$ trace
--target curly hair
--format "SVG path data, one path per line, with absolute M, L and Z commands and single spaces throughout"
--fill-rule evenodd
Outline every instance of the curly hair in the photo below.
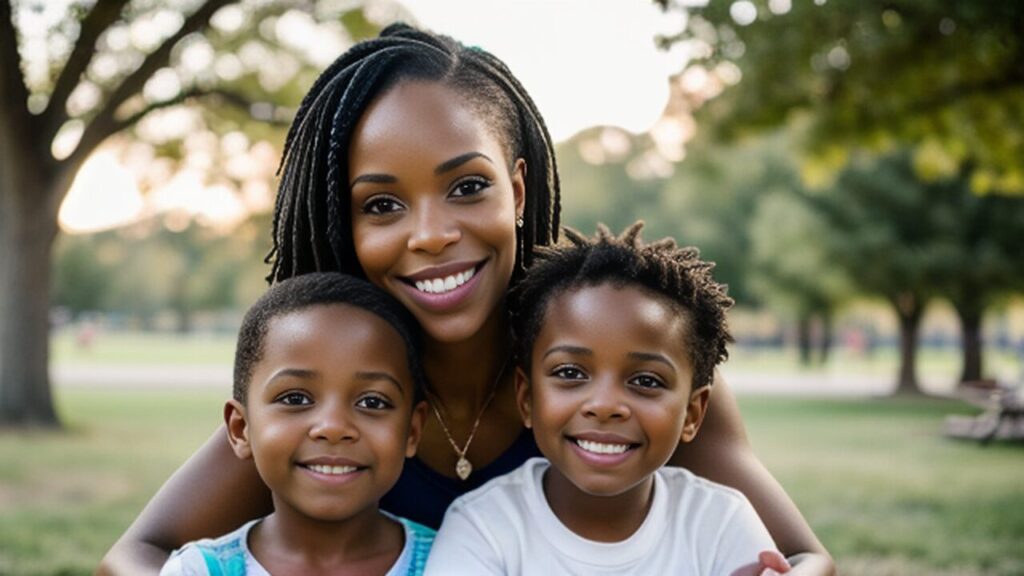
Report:
M 410 312 L 388 293 L 365 280 L 338 273 L 311 273 L 277 283 L 267 290 L 246 313 L 240 327 L 235 357 L 233 381 L 233 398 L 246 404 L 249 383 L 256 366 L 265 356 L 265 342 L 272 319 L 317 306 L 346 305 L 364 310 L 379 317 L 389 324 L 401 338 L 405 346 L 408 367 L 413 378 L 414 400 L 421 399 L 426 383 L 420 359 L 421 341 L 419 325 Z
M 528 374 L 533 345 L 542 327 L 549 304 L 556 297 L 572 290 L 608 283 L 617 286 L 637 286 L 661 297 L 687 319 L 683 345 L 694 367 L 693 389 L 712 383 L 714 368 L 728 357 L 727 344 L 734 342 L 726 321 L 726 313 L 734 301 L 726 293 L 727 286 L 713 281 L 711 273 L 715 263 L 701 260 L 695 247 L 679 247 L 670 237 L 646 245 L 639 236 L 644 222 L 636 222 L 617 237 L 604 225 L 599 224 L 596 236 L 589 238 L 572 229 L 564 228 L 565 243 L 535 250 L 535 262 L 510 295 L 510 303 L 517 361 Z
M 520 157 L 526 162 L 524 222 L 517 234 L 517 263 L 514 279 L 530 264 L 533 247 L 557 241 L 560 213 L 560 188 L 552 141 L 545 123 L 531 98 L 502 61 L 481 49 L 467 47 L 449 37 L 419 30 L 404 24 L 394 24 L 384 29 L 378 38 L 358 43 L 335 60 L 320 76 L 304 98 L 289 131 L 279 172 L 281 176 L 274 212 L 273 225 L 273 245 L 265 260 L 273 266 L 267 281 L 274 282 L 313 271 L 337 271 L 362 276 L 364 272 L 357 260 L 350 227 L 351 193 L 348 183 L 348 151 L 355 127 L 372 102 L 403 80 L 438 82 L 455 90 L 505 148 L 510 166 Z

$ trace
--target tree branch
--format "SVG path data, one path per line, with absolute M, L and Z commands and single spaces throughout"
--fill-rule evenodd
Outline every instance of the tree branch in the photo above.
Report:
M 11 124 L 3 128 L 9 136 L 31 128 L 34 121 L 27 107 L 29 92 L 21 68 L 21 60 L 17 44 L 17 33 L 13 24 L 10 0 L 0 0 L 0 105 L 3 115 L 10 120 Z
M 240 94 L 222 89 L 203 89 L 194 87 L 171 99 L 152 103 L 135 113 L 123 119 L 114 121 L 110 130 L 111 134 L 116 133 L 135 125 L 143 118 L 152 112 L 180 104 L 190 99 L 212 97 L 239 108 L 247 112 L 256 120 L 277 126 L 288 126 L 291 121 L 282 119 L 284 115 L 279 107 L 268 104 L 268 113 L 265 117 L 261 115 L 258 117 L 253 114 L 253 106 L 263 103 L 253 101 Z
M 125 78 L 107 99 L 103 107 L 86 127 L 81 139 L 72 156 L 86 156 L 105 139 L 112 134 L 118 123 L 115 119 L 115 114 L 120 105 L 133 95 L 141 91 L 145 84 L 155 72 L 169 63 L 172 49 L 184 37 L 205 28 L 213 14 L 222 7 L 237 0 L 208 0 L 187 18 L 179 30 L 163 42 L 158 48 L 148 55 L 136 70 Z
M 78 86 L 79 81 L 92 59 L 99 36 L 119 18 L 128 0 L 98 1 L 81 23 L 79 36 L 69 57 L 58 77 L 43 116 L 44 139 L 50 142 L 67 119 L 66 102 L 71 93 Z

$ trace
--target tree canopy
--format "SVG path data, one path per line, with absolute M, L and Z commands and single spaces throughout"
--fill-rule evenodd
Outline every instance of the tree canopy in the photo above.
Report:
M 911 148 L 916 174 L 927 181 L 952 177 L 965 170 L 974 192 L 1024 193 L 1024 81 L 1024 4 L 1017 2 L 936 2 L 929 0 L 816 0 L 810 3 L 787 0 L 710 1 L 704 6 L 681 6 L 668 0 L 655 1 L 689 21 L 681 33 L 659 39 L 666 46 L 682 42 L 692 59 L 679 79 L 698 112 L 701 127 L 728 136 L 779 126 L 797 117 L 807 117 L 813 132 L 804 149 L 804 178 L 811 184 L 828 184 L 857 148 L 882 152 Z

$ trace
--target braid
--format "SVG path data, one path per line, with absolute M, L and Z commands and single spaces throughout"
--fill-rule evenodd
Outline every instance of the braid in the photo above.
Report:
M 511 161 L 521 157 L 527 164 L 524 224 L 518 235 L 519 275 L 531 261 L 534 247 L 547 245 L 557 240 L 560 215 L 560 186 L 551 137 L 537 108 L 519 82 L 499 59 L 481 50 L 466 47 L 448 37 L 416 29 L 401 23 L 386 27 L 378 38 L 358 43 L 343 54 L 322 73 L 302 100 L 286 138 L 281 163 L 278 168 L 280 183 L 274 209 L 273 245 L 265 260 L 272 265 L 268 281 L 273 282 L 315 271 L 339 271 L 362 276 L 352 241 L 350 218 L 351 202 L 348 184 L 348 149 L 356 126 L 370 104 L 401 80 L 435 81 L 450 85 L 478 112 L 477 116 L 505 144 Z
M 566 243 L 556 247 L 538 248 L 535 254 L 535 264 L 513 291 L 511 299 L 512 323 L 516 339 L 516 351 L 519 362 L 528 371 L 533 344 L 541 328 L 548 305 L 555 297 L 571 290 L 608 283 L 618 286 L 637 286 L 663 297 L 687 319 L 687 333 L 683 344 L 691 358 L 694 369 L 694 388 L 713 383 L 713 368 L 728 357 L 727 344 L 733 342 L 726 320 L 726 312 L 734 303 L 727 295 L 725 286 L 714 281 L 711 275 L 714 263 L 700 260 L 698 249 L 691 247 L 679 247 L 670 237 L 646 245 L 641 238 L 642 222 L 636 222 L 617 237 L 605 225 L 599 225 L 594 238 L 589 238 L 574 230 L 564 229 Z

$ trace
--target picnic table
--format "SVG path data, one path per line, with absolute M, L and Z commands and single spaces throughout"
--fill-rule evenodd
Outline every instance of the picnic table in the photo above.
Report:
M 992 379 L 960 383 L 955 396 L 984 410 L 977 416 L 950 415 L 945 419 L 943 426 L 944 433 L 951 437 L 978 440 L 984 445 L 994 440 L 1024 440 L 1024 385 L 1010 385 Z

